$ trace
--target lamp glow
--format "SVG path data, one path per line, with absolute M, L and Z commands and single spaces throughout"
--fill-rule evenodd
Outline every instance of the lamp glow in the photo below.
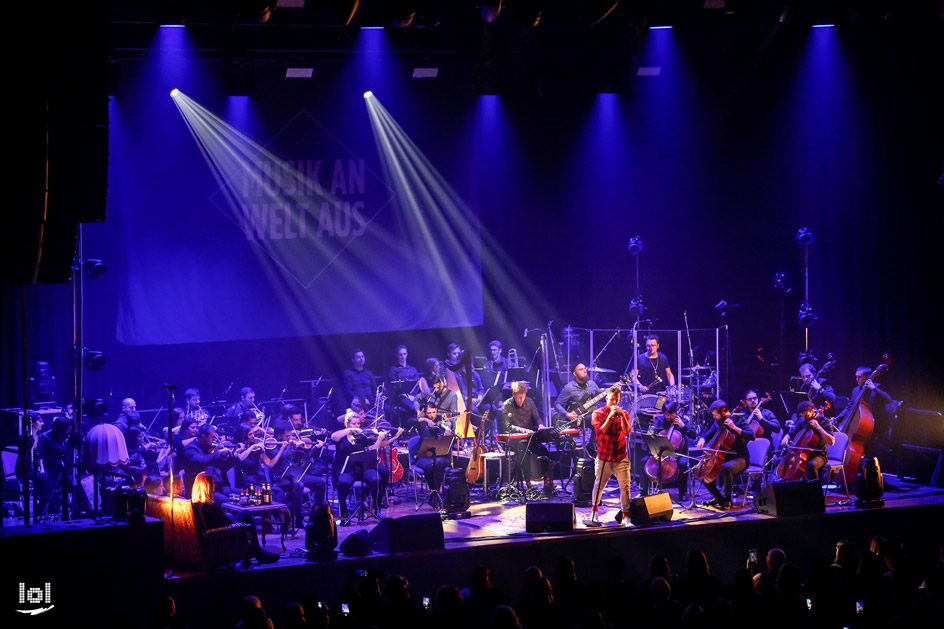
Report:
M 170 96 L 173 98 L 174 98 L 179 94 L 179 90 L 176 88 L 175 88 L 170 92 Z
M 364 93 L 363 96 L 366 99 L 371 98 L 373 95 L 372 91 L 368 91 Z

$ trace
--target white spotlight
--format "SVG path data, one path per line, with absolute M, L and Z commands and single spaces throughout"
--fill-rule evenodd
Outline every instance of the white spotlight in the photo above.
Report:
M 179 94 L 179 90 L 175 88 L 170 92 L 170 96 L 173 98 L 175 97 Z
M 372 91 L 368 91 L 364 93 L 363 97 L 366 99 L 371 98 L 373 95 Z

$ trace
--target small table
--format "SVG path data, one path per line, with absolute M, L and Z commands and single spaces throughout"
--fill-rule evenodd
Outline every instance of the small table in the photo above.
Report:
M 262 518 L 261 539 L 263 546 L 266 542 L 266 525 L 276 524 L 280 525 L 280 539 L 283 552 L 286 552 L 285 537 L 289 523 L 289 510 L 286 504 L 274 502 L 269 504 L 245 505 L 241 505 L 231 502 L 221 504 L 221 508 L 237 513 L 249 512 L 254 518 L 257 514 Z M 281 514 L 281 520 L 272 520 L 272 513 Z

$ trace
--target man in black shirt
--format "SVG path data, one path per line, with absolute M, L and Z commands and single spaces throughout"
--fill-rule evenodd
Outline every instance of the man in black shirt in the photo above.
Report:
M 865 450 L 865 455 L 883 457 L 887 455 L 891 449 L 890 439 L 891 425 L 889 414 L 886 410 L 886 405 L 892 401 L 890 395 L 871 380 L 872 369 L 868 366 L 859 366 L 855 373 L 856 385 L 852 390 L 849 404 L 851 405 L 865 389 L 861 402 L 868 404 L 872 411 L 874 422 L 872 437 L 866 445 Z M 849 412 L 848 406 L 842 414 Z
M 835 443 L 835 437 L 830 424 L 822 426 L 816 418 L 816 409 L 812 402 L 804 400 L 799 403 L 791 430 L 782 439 L 780 445 L 785 448 L 792 443 L 797 434 L 808 427 L 814 432 L 813 439 L 805 447 L 809 448 L 806 464 L 806 480 L 813 480 L 818 478 L 818 472 L 827 462 L 827 447 Z M 787 449 L 784 455 L 789 455 L 791 450 Z
M 325 476 L 316 473 L 311 457 L 313 451 L 317 452 L 324 447 L 323 443 L 311 445 L 301 441 L 296 434 L 293 425 L 284 421 L 277 421 L 273 429 L 276 446 L 266 454 L 271 459 L 278 458 L 271 472 L 272 485 L 280 490 L 286 498 L 286 502 L 292 503 L 296 527 L 303 526 L 302 500 L 305 487 L 309 490 L 312 504 L 325 504 L 326 488 Z
M 501 355 L 503 348 L 501 342 L 497 340 L 494 340 L 489 343 L 489 357 L 485 370 L 494 374 L 506 372 L 509 368 L 507 359 Z
M 185 475 L 185 486 L 189 497 L 195 477 L 201 472 L 205 472 L 214 478 L 217 487 L 216 502 L 229 502 L 228 496 L 220 492 L 224 486 L 222 478 L 222 470 L 227 469 L 234 464 L 234 457 L 231 450 L 219 448 L 215 446 L 217 435 L 215 427 L 210 424 L 205 424 L 198 429 L 196 440 L 186 445 L 182 452 L 182 465 Z
M 799 367 L 799 374 L 802 380 L 802 384 L 799 391 L 806 394 L 811 402 L 816 406 L 821 407 L 828 401 L 833 406 L 835 406 L 836 396 L 832 386 L 823 378 L 815 379 L 815 369 L 813 365 L 809 363 L 805 363 Z
M 717 400 L 709 406 L 714 421 L 699 438 L 695 448 L 700 449 L 704 447 L 706 443 L 710 443 L 720 431 L 729 431 L 735 434 L 735 438 L 729 454 L 725 454 L 719 476 L 723 486 L 723 493 L 716 487 L 717 479 L 704 484 L 714 498 L 708 505 L 716 506 L 721 509 L 730 509 L 734 475 L 744 471 L 749 466 L 749 454 L 747 446 L 747 442 L 754 439 L 754 434 L 745 419 L 741 418 L 736 421 L 732 417 L 726 403 L 722 400 Z
M 503 403 L 501 416 L 499 420 L 499 431 L 503 433 L 525 432 L 532 433 L 545 427 L 542 421 L 533 399 L 527 397 L 528 385 L 524 382 L 513 382 L 512 387 L 512 396 Z M 552 493 L 553 489 L 552 480 L 549 475 L 549 467 L 548 450 L 544 445 L 533 439 L 523 440 L 528 442 L 528 453 L 522 462 L 522 469 L 525 481 L 529 483 L 532 479 L 532 457 L 537 457 L 541 466 L 541 475 L 544 480 L 544 493 L 548 495 Z
M 664 390 L 668 386 L 674 386 L 676 382 L 667 356 L 659 351 L 659 338 L 655 335 L 649 335 L 645 337 L 646 343 L 646 352 L 638 355 L 637 361 L 638 365 L 638 372 L 634 370 L 632 361 L 627 367 L 631 377 L 638 383 L 640 392 L 645 393 L 653 393 Z
M 401 344 L 397 349 L 397 363 L 388 370 L 385 392 L 387 396 L 387 414 L 395 424 L 402 425 L 405 420 L 414 416 L 414 407 L 408 396 L 415 393 L 416 382 L 420 376 L 418 370 L 407 362 L 408 350 L 406 346 Z
M 352 368 L 346 369 L 343 373 L 343 383 L 346 403 L 349 407 L 354 397 L 362 398 L 370 408 L 374 403 L 377 386 L 376 378 L 370 370 L 365 368 L 366 359 L 363 350 L 357 349 L 352 354 Z
M 415 420 L 416 435 L 410 438 L 408 442 L 408 449 L 411 462 L 422 470 L 430 490 L 439 491 L 443 482 L 445 469 L 449 462 L 448 457 L 433 457 L 419 451 L 423 439 L 443 436 L 448 437 L 453 435 L 452 424 L 449 420 L 439 420 L 436 403 L 428 403 L 422 416 Z

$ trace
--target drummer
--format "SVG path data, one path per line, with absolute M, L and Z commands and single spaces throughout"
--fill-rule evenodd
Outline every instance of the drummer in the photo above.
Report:
M 638 370 L 634 369 L 632 361 L 627 367 L 631 380 L 638 385 L 640 393 L 654 393 L 663 391 L 669 386 L 675 386 L 676 382 L 667 356 L 659 351 L 659 337 L 653 334 L 645 336 L 646 346 L 646 352 L 637 356 Z

